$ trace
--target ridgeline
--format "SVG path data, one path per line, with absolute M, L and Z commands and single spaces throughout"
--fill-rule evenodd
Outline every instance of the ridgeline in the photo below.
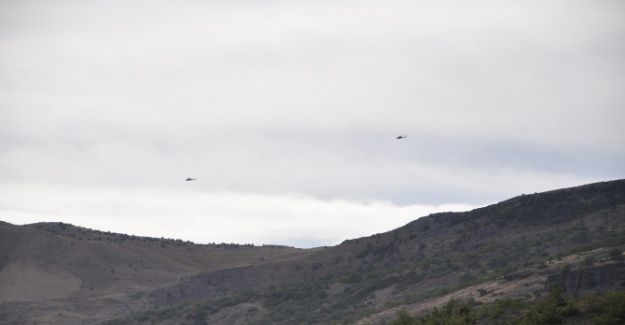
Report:
M 457 213 L 438 213 L 423 217 L 395 230 L 345 242 L 333 247 L 302 249 L 275 245 L 225 244 L 199 245 L 178 240 L 151 238 L 97 231 L 62 223 L 46 223 L 18 226 L 0 222 L 0 323 L 7 324 L 373 324 L 427 324 L 442 320 L 462 324 L 509 322 L 534 323 L 588 321 L 601 317 L 625 322 L 625 312 L 614 310 L 602 311 L 601 306 L 624 302 L 625 268 L 623 253 L 625 246 L 625 179 L 517 197 L 473 211 Z M 555 315 L 555 319 L 540 318 L 548 314 Z M 543 309 L 553 305 L 554 312 Z M 597 308 L 587 309 L 592 302 Z

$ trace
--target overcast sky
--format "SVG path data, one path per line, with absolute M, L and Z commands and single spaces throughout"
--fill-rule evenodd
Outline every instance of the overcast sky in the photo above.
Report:
M 467 210 L 530 193 L 625 177 L 625 1 L 362 1 L 311 0 L 145 1 L 49 1 L 5 0 L 0 1 L 0 219 L 15 225 L 54 220 L 106 231 L 189 240 L 200 243 L 221 242 L 288 245 L 306 247 L 337 244 L 344 240 L 387 231 L 434 212 Z M 197 177 L 197 181 L 185 183 L 185 177 Z

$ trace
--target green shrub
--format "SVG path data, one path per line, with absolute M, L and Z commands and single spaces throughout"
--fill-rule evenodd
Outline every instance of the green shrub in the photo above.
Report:
M 618 248 L 611 249 L 608 255 L 611 260 L 614 260 L 619 261 L 624 259 L 623 256 L 623 252 L 622 250 Z

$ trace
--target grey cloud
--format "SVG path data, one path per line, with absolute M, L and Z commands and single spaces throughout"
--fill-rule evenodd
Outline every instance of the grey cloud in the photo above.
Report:
M 360 1 L 170 2 L 51 2 L 5 1 L 0 6 L 0 182 L 8 184 L 44 184 L 77 188 L 161 188 L 188 190 L 184 177 L 199 177 L 192 190 L 201 193 L 219 190 L 273 196 L 298 193 L 320 200 L 380 200 L 402 205 L 460 203 L 481 205 L 522 193 L 622 177 L 625 163 L 623 91 L 625 83 L 623 3 L 619 1 L 571 1 L 565 6 L 556 1 L 529 1 L 517 3 L 447 1 L 433 3 Z M 396 141 L 397 134 L 409 134 L 407 139 Z

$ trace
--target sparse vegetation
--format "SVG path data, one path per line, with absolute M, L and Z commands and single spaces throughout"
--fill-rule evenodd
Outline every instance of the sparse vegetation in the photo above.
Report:
M 623 252 L 625 245 L 625 180 L 532 195 L 525 195 L 469 212 L 435 214 L 418 219 L 395 231 L 347 241 L 338 246 L 306 251 L 275 245 L 256 246 L 251 244 L 214 244 L 200 245 L 179 240 L 139 237 L 87 229 L 59 223 L 36 224 L 29 227 L 54 238 L 61 244 L 50 249 L 59 265 L 81 276 L 89 270 L 91 278 L 83 277 L 83 299 L 98 299 L 108 287 L 125 288 L 130 285 L 150 290 L 123 292 L 125 300 L 142 302 L 134 306 L 125 302 L 117 311 L 128 317 L 111 320 L 106 324 L 213 324 L 228 317 L 245 317 L 245 324 L 325 324 L 352 323 L 366 316 L 385 315 L 387 324 L 437 324 L 510 323 L 531 324 L 576 321 L 584 323 L 608 324 L 621 322 L 622 291 L 625 287 Z M 106 257 L 80 256 L 81 247 L 90 247 L 89 252 L 104 252 Z M 15 254 L 13 249 L 0 263 L 0 268 L 9 263 Z M 505 283 L 521 283 L 512 292 L 502 289 Z M 543 288 L 576 283 L 562 291 Z M 463 293 L 465 298 L 448 300 Z M 399 315 L 391 308 L 404 309 Z M 27 252 L 39 256 L 48 254 Z M 432 303 L 432 308 L 421 307 Z
M 618 248 L 613 248 L 615 249 L 610 250 L 609 255 L 610 260 L 621 261 L 624 259 L 623 256 L 623 250 Z
M 500 299 L 491 304 L 481 305 L 474 300 L 458 301 L 453 299 L 441 308 L 435 308 L 431 312 L 411 317 L 405 309 L 399 312 L 397 318 L 391 321 L 389 325 L 418 325 L 441 324 L 473 324 L 477 322 L 487 324 L 495 323 L 508 324 L 537 324 L 535 325 L 568 323 L 583 324 L 625 324 L 625 292 L 620 291 L 607 293 L 602 295 L 589 294 L 579 298 L 571 297 L 565 298 L 561 295 L 562 291 L 558 288 L 554 290 L 545 298 L 532 300 L 514 299 Z

